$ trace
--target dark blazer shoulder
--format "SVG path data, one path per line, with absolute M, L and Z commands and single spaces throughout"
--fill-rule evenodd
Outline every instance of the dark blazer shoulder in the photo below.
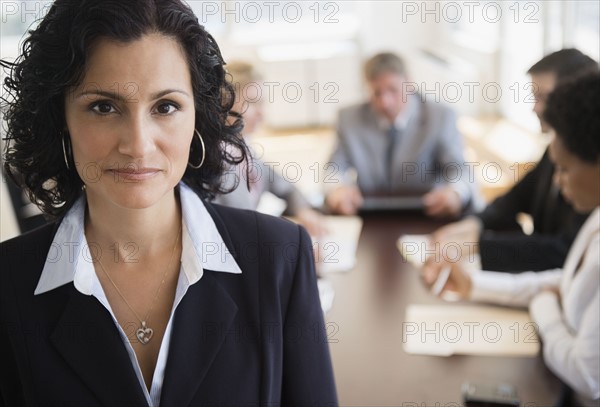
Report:
M 26 284 L 29 288 L 33 284 L 34 289 L 38 281 L 57 229 L 59 222 L 53 222 L 40 227 L 21 235 L 0 243 L 0 257 L 2 260 L 2 272 L 0 272 L 2 283 L 0 285 L 5 286 L 6 278 L 10 278 L 14 282 L 18 280 Z M 18 275 L 19 279 L 13 278 Z
M 210 202 L 205 202 L 208 211 L 214 221 L 226 244 L 228 240 L 234 243 L 240 243 L 240 241 L 255 240 L 264 240 L 264 239 L 280 241 L 297 241 L 299 237 L 302 227 L 286 219 L 272 216 L 249 210 L 234 208 Z
M 269 313 L 274 309 L 286 309 L 289 298 L 289 294 L 298 276 L 305 276 L 312 275 L 311 279 L 315 279 L 314 262 L 311 246 L 311 239 L 304 228 L 286 219 L 266 215 L 255 211 L 245 210 L 208 203 L 206 206 L 214 221 L 226 245 L 242 270 L 242 280 L 253 286 L 260 287 L 263 292 L 268 292 L 274 301 L 279 302 L 277 306 L 267 307 L 264 311 Z M 217 279 L 228 278 L 218 274 Z M 314 284 L 316 290 L 316 282 L 309 282 L 310 286 Z
M 4 241 L 0 243 L 0 249 L 4 251 L 9 249 L 7 248 L 13 248 L 18 247 L 24 244 L 38 242 L 46 240 L 50 243 L 57 229 L 60 222 L 56 221 L 44 225 L 37 228 Z

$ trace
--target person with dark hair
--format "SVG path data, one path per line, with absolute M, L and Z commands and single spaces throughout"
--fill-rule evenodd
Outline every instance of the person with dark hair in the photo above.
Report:
M 8 71 L 3 102 L 7 119 L 5 169 L 54 222 L 1 244 L 2 268 L 0 284 L 0 406 L 163 406 L 232 405 L 336 405 L 336 391 L 318 294 L 310 238 L 304 229 L 285 220 L 208 203 L 207 199 L 222 191 L 222 170 L 245 159 L 248 151 L 240 135 L 240 115 L 231 111 L 235 97 L 232 85 L 227 81 L 220 50 L 189 7 L 179 0 L 57 0 L 24 42 L 20 57 L 14 63 L 1 62 Z
M 471 249 L 475 243 L 480 256 L 482 268 L 487 270 L 516 272 L 530 270 L 539 271 L 562 266 L 570 246 L 588 215 L 576 213 L 570 204 L 566 201 L 552 181 L 554 166 L 549 157 L 549 151 L 546 151 L 537 165 L 506 193 L 496 199 L 481 212 L 455 223 L 444 226 L 432 234 L 432 241 L 442 245 L 448 242 L 468 242 Z M 533 93 L 535 100 L 533 110 L 538 117 L 543 132 L 549 132 L 550 128 L 543 116 L 548 96 L 556 86 L 593 72 L 598 72 L 598 63 L 586 55 L 575 49 L 564 49 L 545 56 L 528 70 L 534 85 Z M 517 221 L 519 213 L 529 214 L 532 218 L 534 229 L 532 234 L 526 235 Z
M 340 110 L 337 127 L 337 145 L 329 160 L 328 170 L 325 175 L 326 194 L 325 201 L 326 207 L 334 213 L 352 215 L 362 208 L 366 197 L 409 197 L 415 207 L 422 208 L 427 215 L 440 218 L 455 218 L 467 211 L 479 209 L 481 202 L 476 185 L 463 175 L 469 173 L 464 157 L 462 138 L 456 127 L 456 115 L 448 106 L 430 101 L 415 92 L 410 92 L 410 84 L 404 61 L 395 54 L 386 52 L 375 55 L 365 63 L 364 74 L 370 93 L 370 101 Z
M 574 399 L 565 401 L 566 406 L 597 406 L 600 400 L 600 175 L 600 73 L 595 73 L 575 81 L 561 85 L 550 95 L 543 117 L 554 130 L 555 135 L 550 146 L 550 154 L 555 166 L 555 180 L 565 198 L 577 212 L 590 215 L 579 231 L 569 251 L 563 268 L 539 272 L 527 272 L 512 274 L 489 271 L 467 272 L 462 262 L 429 261 L 423 269 L 423 276 L 426 283 L 431 284 L 436 281 L 442 268 L 450 267 L 450 274 L 442 292 L 449 290 L 456 291 L 461 298 L 517 306 L 529 305 L 530 314 L 538 329 L 543 345 L 544 359 L 549 368 L 575 392 Z

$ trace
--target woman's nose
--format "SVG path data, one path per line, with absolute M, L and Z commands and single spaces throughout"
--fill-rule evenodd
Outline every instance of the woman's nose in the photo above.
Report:
M 142 158 L 147 156 L 155 150 L 154 133 L 154 128 L 148 120 L 142 117 L 133 117 L 127 124 L 123 126 L 119 147 L 119 152 L 133 158 Z

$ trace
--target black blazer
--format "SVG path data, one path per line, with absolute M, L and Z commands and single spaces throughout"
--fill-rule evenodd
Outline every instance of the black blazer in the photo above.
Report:
M 219 273 L 206 270 L 200 281 L 190 287 L 175 312 L 171 340 L 161 396 L 160 407 L 211 406 L 326 406 L 337 405 L 333 374 L 317 288 L 310 239 L 305 230 L 287 221 L 247 211 L 206 204 L 227 246 L 242 269 L 242 274 Z M 57 226 L 56 222 L 3 243 L 0 247 L 2 267 L 0 274 L 0 406 L 121 407 L 148 406 L 117 329 L 108 311 L 92 296 L 83 295 L 70 283 L 37 296 L 33 295 Z
M 547 150 L 536 167 L 525 175 L 513 188 L 490 204 L 479 216 L 483 223 L 484 229 L 479 242 L 482 268 L 488 270 L 507 271 L 544 270 L 562 267 L 569 249 L 580 228 L 587 218 L 587 215 L 577 214 L 569 203 L 565 201 L 553 183 L 554 166 Z M 532 216 L 534 225 L 534 233 L 530 235 L 524 234 L 515 217 L 522 211 Z

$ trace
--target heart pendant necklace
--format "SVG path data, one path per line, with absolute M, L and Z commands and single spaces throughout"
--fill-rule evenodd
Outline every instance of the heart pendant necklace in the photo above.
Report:
M 146 321 L 141 321 L 141 327 L 137 329 L 136 334 L 137 339 L 143 344 L 147 344 L 149 342 L 153 335 L 153 331 L 152 329 L 147 327 L 146 325 Z
M 154 333 L 153 329 L 147 326 L 147 321 L 154 306 L 164 283 L 169 270 L 170 270 L 174 256 L 181 234 L 181 226 L 180 226 L 175 243 L 173 247 L 168 266 L 165 270 L 161 281 L 159 285 L 150 307 L 144 318 L 140 318 L 139 316 L 131 306 L 112 279 L 100 261 L 99 257 L 95 259 L 100 268 L 107 277 L 123 301 L 140 322 L 140 327 L 136 330 L 135 335 L 139 342 L 144 345 L 148 344 L 152 338 Z

